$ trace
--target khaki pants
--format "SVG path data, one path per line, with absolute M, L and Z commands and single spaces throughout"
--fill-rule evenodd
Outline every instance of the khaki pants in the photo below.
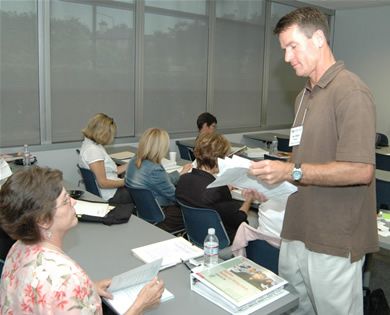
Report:
M 330 314 L 335 315 L 363 315 L 362 267 L 364 262 L 364 258 L 354 263 L 350 263 L 350 258 L 338 257 L 314 252 L 307 249 L 304 243 L 297 241 L 282 240 L 279 259 L 279 275 L 290 283 L 287 288 L 291 293 L 299 296 L 299 308 L 291 313 L 294 314 L 322 314 L 326 315 Z

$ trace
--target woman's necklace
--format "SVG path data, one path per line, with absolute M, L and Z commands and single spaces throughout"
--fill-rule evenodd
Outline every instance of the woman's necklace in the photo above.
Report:
M 61 253 L 65 255 L 66 255 L 62 249 L 53 244 L 46 241 L 44 241 L 40 243 L 47 245 L 45 246 L 44 246 Z

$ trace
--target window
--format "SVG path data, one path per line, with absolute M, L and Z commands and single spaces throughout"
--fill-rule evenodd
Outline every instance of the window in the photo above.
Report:
M 81 129 L 85 127 L 89 119 L 97 113 L 103 112 L 114 118 L 117 124 L 117 137 L 134 136 L 134 52 L 135 48 L 134 31 L 134 6 L 130 4 L 122 5 L 117 8 L 85 3 L 79 3 L 55 0 L 51 2 L 50 36 L 51 76 L 52 142 L 58 142 L 82 139 Z M 90 3 L 103 4 L 104 2 L 95 1 Z
M 47 144 L 78 141 L 82 139 L 81 131 L 93 115 L 103 112 L 113 117 L 117 124 L 117 136 L 131 141 L 149 127 L 159 127 L 179 136 L 197 133 L 196 119 L 201 112 L 210 111 L 217 117 L 219 130 L 225 133 L 252 131 L 265 127 L 283 128 L 291 125 L 294 114 L 293 106 L 296 96 L 303 87 L 306 79 L 297 77 L 290 65 L 284 62 L 284 53 L 280 46 L 278 37 L 270 34 L 280 17 L 296 8 L 292 6 L 263 0 L 217 1 L 157 0 L 49 0 L 0 1 L 0 62 L 1 93 L 0 98 L 0 145 L 5 148 L 14 146 Z
M 0 74 L 1 89 L 0 98 L 0 143 L 2 147 L 13 146 L 23 146 L 23 144 L 40 144 L 40 118 L 38 86 L 38 59 L 37 16 L 36 1 L 2 1 L 0 5 L 0 33 L 1 45 L 0 58 L 1 63 Z
M 226 1 L 222 0 L 216 2 L 216 24 L 215 47 L 214 109 L 218 122 L 218 127 L 222 129 L 253 127 L 260 127 L 262 89 L 265 15 L 264 13 L 265 1 Z

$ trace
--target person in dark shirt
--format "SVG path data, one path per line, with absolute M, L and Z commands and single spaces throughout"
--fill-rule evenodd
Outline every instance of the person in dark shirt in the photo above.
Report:
M 205 133 L 200 135 L 195 144 L 194 153 L 197 164 L 197 168 L 192 169 L 192 172 L 181 176 L 176 188 L 176 199 L 186 205 L 194 207 L 214 209 L 219 213 L 230 240 L 232 242 L 239 226 L 243 222 L 247 222 L 247 216 L 253 198 L 248 198 L 242 203 L 232 199 L 231 191 L 231 187 L 225 186 L 207 189 L 207 186 L 215 180 L 214 174 L 218 173 L 218 158 L 225 158 L 230 152 L 230 144 L 223 135 L 209 133 Z

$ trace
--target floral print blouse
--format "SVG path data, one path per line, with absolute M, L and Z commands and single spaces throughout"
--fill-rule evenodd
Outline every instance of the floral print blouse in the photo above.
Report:
M 72 260 L 66 255 L 39 245 L 26 245 L 18 240 L 9 251 L 3 270 L 1 279 L 0 296 L 0 304 L 1 314 L 102 314 L 101 300 L 93 283 L 86 273 Z

